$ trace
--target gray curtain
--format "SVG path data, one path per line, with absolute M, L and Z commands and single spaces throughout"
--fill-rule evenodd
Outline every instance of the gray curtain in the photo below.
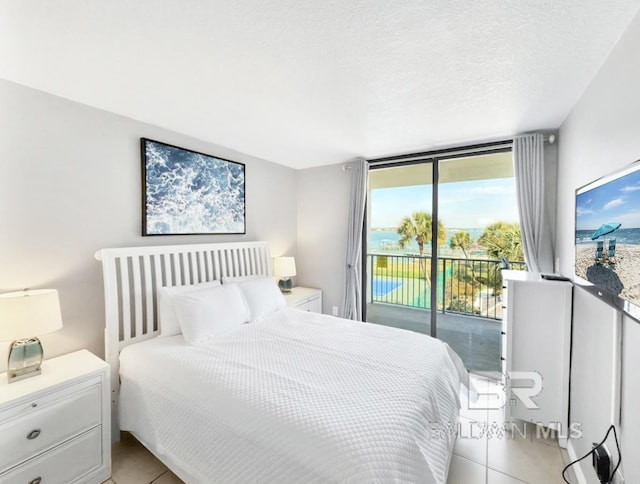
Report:
M 362 285 L 361 276 L 362 238 L 368 179 L 368 163 L 363 159 L 359 159 L 350 163 L 351 181 L 351 187 L 348 226 L 348 233 L 345 272 L 345 293 L 341 315 L 345 318 L 360 321 L 362 320 Z
M 545 202 L 544 147 L 544 138 L 542 134 L 537 133 L 519 136 L 514 139 L 513 156 L 522 239 L 525 261 L 530 271 L 546 273 L 553 272 L 553 254 L 550 229 Z

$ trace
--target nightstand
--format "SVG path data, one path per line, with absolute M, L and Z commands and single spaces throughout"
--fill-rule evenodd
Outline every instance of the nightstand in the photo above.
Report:
M 322 292 L 320 289 L 297 286 L 292 288 L 291 293 L 287 294 L 284 294 L 287 306 L 293 308 L 311 312 L 322 313 Z
M 86 350 L 43 361 L 41 375 L 9 384 L 6 373 L 0 374 L 0 482 L 4 484 L 88 483 L 95 484 L 107 480 L 111 473 L 111 447 L 109 365 Z

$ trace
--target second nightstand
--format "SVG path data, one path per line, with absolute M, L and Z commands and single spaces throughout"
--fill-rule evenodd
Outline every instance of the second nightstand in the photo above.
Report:
M 320 289 L 297 286 L 293 288 L 289 294 L 284 294 L 287 306 L 293 308 L 311 312 L 322 313 L 322 292 Z

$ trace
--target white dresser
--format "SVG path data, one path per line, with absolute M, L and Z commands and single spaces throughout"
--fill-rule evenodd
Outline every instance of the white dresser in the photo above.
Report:
M 507 399 L 505 409 L 506 420 L 518 419 L 539 424 L 559 431 L 559 444 L 566 448 L 566 437 L 568 430 L 569 380 L 572 302 L 572 282 L 544 280 L 539 274 L 521 271 L 504 270 L 503 275 L 503 335 L 502 354 L 503 372 L 506 376 Z M 526 389 L 534 387 L 534 381 L 526 375 L 536 371 L 542 379 L 542 389 L 536 396 Z M 518 395 L 530 395 L 538 409 L 526 404 Z
M 322 292 L 320 289 L 299 286 L 292 288 L 291 293 L 284 295 L 287 303 L 287 306 L 293 308 L 311 312 L 322 313 Z
M 41 375 L 8 384 L 6 372 L 0 375 L 0 484 L 42 484 L 99 483 L 109 479 L 111 472 L 111 462 L 109 365 L 86 350 L 43 361 Z

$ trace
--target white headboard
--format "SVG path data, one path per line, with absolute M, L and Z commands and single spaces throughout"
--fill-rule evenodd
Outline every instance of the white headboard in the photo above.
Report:
M 113 403 L 117 403 L 119 391 L 119 352 L 125 346 L 151 338 L 158 334 L 156 291 L 158 287 L 187 285 L 216 280 L 226 277 L 250 275 L 272 275 L 272 263 L 268 241 L 208 244 L 115 248 L 98 250 L 95 255 L 96 259 L 102 262 L 105 300 L 105 359 L 111 366 Z

